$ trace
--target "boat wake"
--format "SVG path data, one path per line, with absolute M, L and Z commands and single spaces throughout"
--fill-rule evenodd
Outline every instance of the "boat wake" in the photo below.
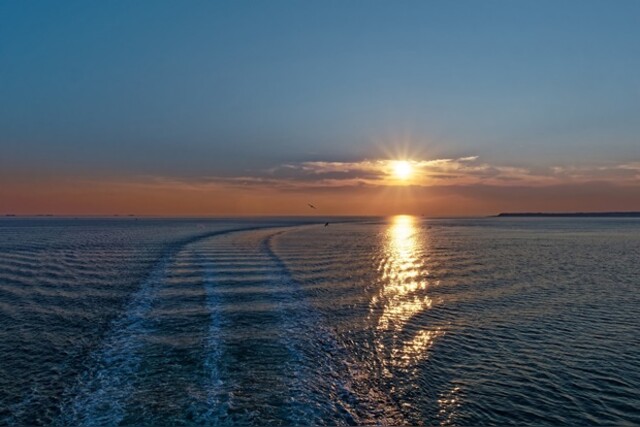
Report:
M 377 391 L 353 362 L 322 314 L 315 309 L 303 285 L 295 280 L 277 251 L 275 242 L 287 229 L 269 228 L 221 232 L 183 242 L 165 253 L 130 300 L 122 316 L 114 321 L 100 348 L 91 355 L 87 368 L 67 395 L 58 425 L 114 425 L 134 420 L 127 414 L 153 412 L 144 401 L 145 396 L 162 395 L 175 404 L 175 412 L 188 412 L 196 425 L 247 424 L 270 422 L 292 424 L 395 424 L 401 421 L 400 412 L 384 393 Z M 189 358 L 176 359 L 171 351 L 152 353 L 150 341 L 176 341 L 180 331 L 170 329 L 180 322 L 175 317 L 199 311 L 207 313 L 191 326 L 195 335 L 203 331 L 199 369 L 192 366 L 174 367 L 181 364 L 192 364 Z M 178 382 L 167 377 L 172 372 L 193 372 L 192 377 L 183 379 L 187 396 L 173 397 L 163 386 Z M 192 286 L 172 284 L 173 277 L 180 274 L 195 281 Z M 171 309 L 160 315 L 166 295 L 170 294 Z M 134 421 L 152 423 L 153 417 Z

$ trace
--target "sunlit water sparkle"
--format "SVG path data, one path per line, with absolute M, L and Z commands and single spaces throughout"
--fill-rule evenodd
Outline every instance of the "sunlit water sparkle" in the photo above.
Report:
M 0 219 L 0 425 L 347 425 L 360 424 L 477 425 L 640 424 L 640 292 L 640 221 L 620 219 L 483 219 L 431 220 L 410 216 L 325 223 L 306 219 L 212 220 Z

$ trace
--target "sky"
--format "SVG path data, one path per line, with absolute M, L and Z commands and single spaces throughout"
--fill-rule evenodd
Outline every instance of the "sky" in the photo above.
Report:
M 384 215 L 407 213 L 435 216 L 475 216 L 507 211 L 583 211 L 640 210 L 640 1 L 328 1 L 310 2 L 288 1 L 6 1 L 0 2 L 0 214 L 114 215 Z M 392 165 L 394 160 L 408 160 L 414 172 L 409 180 L 394 179 Z

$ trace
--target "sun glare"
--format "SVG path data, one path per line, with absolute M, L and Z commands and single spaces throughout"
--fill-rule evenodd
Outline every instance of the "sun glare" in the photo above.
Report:
M 411 176 L 413 169 L 411 164 L 407 161 L 395 161 L 392 163 L 394 176 L 398 179 L 403 180 L 407 180 Z

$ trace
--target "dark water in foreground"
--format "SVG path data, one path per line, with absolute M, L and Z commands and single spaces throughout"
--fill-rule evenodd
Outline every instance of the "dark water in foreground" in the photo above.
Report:
M 276 425 L 307 424 L 546 425 L 571 424 L 640 425 L 640 221 L 631 219 L 516 219 L 426 220 L 408 216 L 322 226 L 295 220 L 122 220 L 0 219 L 0 425 Z

